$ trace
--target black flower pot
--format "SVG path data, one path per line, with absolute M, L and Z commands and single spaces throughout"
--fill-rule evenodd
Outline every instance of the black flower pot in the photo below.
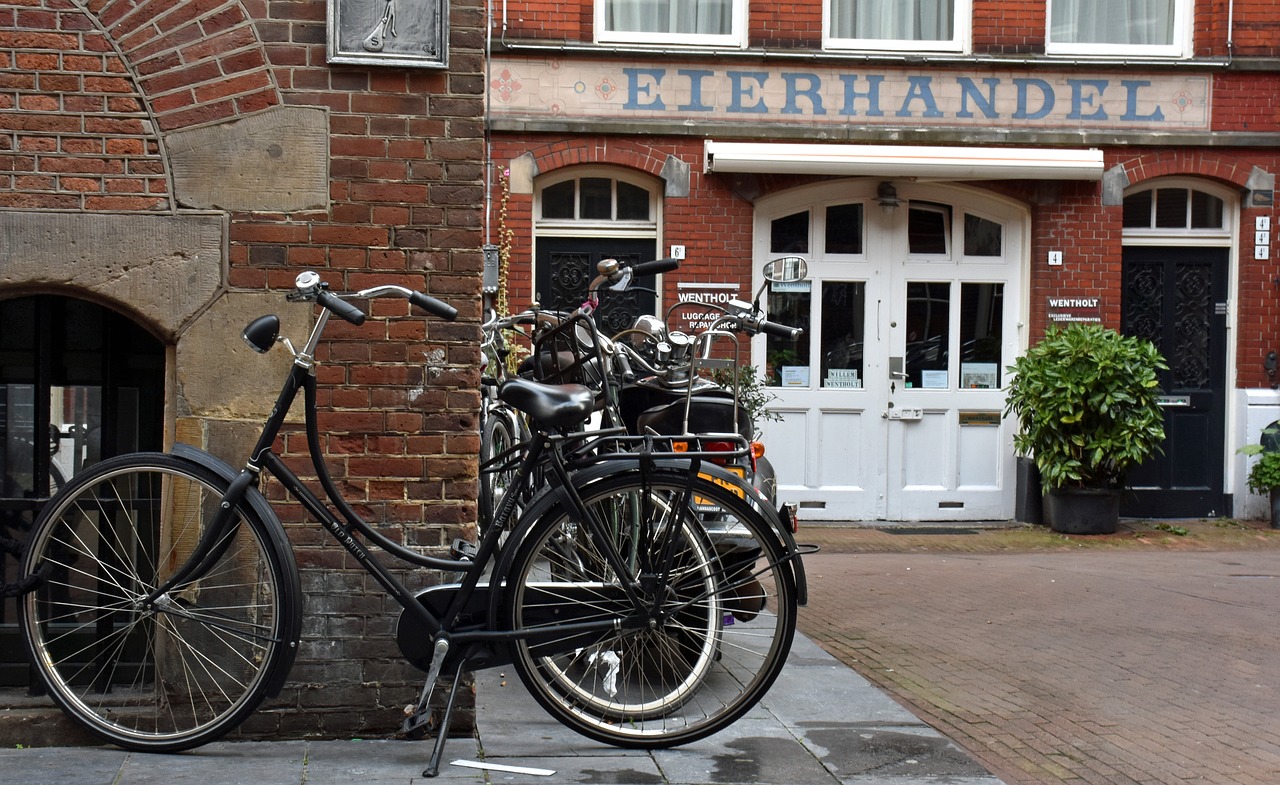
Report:
M 1121 492 L 1117 489 L 1087 489 L 1063 488 L 1050 491 L 1046 498 L 1046 510 L 1051 530 L 1061 533 L 1086 535 L 1115 533 L 1118 529 Z

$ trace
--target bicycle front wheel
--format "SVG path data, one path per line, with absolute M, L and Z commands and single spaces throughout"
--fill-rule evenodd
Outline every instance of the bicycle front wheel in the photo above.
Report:
M 724 729 L 757 703 L 783 668 L 794 635 L 797 602 L 794 577 L 780 541 L 767 520 L 734 491 L 682 471 L 656 470 L 641 478 L 638 469 L 597 482 L 583 493 L 583 500 L 606 535 L 603 539 L 563 508 L 548 512 L 525 537 L 508 573 L 509 624 L 526 634 L 514 647 L 514 667 L 538 702 L 562 723 L 590 738 L 619 746 L 657 748 L 689 743 Z
M 192 556 L 221 500 L 227 481 L 196 463 L 166 454 L 136 454 L 110 459 L 78 475 L 45 508 L 34 527 L 23 570 L 44 576 L 41 587 L 23 599 L 22 630 L 31 659 L 56 704 L 92 733 L 126 749 L 163 752 L 187 749 L 215 740 L 244 720 L 262 702 L 278 667 L 287 667 L 296 620 L 296 571 L 281 539 L 246 505 L 236 511 L 232 525 L 222 531 L 199 573 L 148 602 L 146 598 Z

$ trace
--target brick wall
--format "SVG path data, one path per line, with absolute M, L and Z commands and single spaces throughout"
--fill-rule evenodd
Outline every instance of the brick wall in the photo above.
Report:
M 374 520 L 387 519 L 392 538 L 415 545 L 436 547 L 474 530 L 478 387 L 477 328 L 484 192 L 483 62 L 484 6 L 476 0 L 452 0 L 448 70 L 326 64 L 325 0 L 269 3 L 216 0 L 207 3 L 119 0 L 77 5 L 56 0 L 0 0 L 0 209 L 180 213 L 166 135 L 286 106 L 322 107 L 328 110 L 328 203 L 305 211 L 228 211 L 226 284 L 234 290 L 287 290 L 300 269 L 316 269 L 339 291 L 391 282 L 430 293 L 459 307 L 461 320 L 453 324 L 417 317 L 334 327 L 318 353 L 322 433 L 334 475 L 355 506 Z M 247 733 L 342 735 L 385 732 L 399 724 L 402 706 L 415 698 L 423 676 L 400 663 L 392 634 L 397 609 L 315 524 L 303 524 L 299 507 L 278 505 L 298 552 L 307 597 L 303 647 L 283 696 L 245 724 Z M 281 440 L 291 466 L 308 476 L 303 435 L 292 426 Z M 406 303 L 379 301 L 374 315 L 408 317 Z M 435 575 L 409 575 L 409 586 L 437 580 Z
M 1280 23 L 1272 0 L 1234 0 L 1233 45 L 1229 53 L 1227 44 L 1228 0 L 1194 0 L 1192 17 L 1193 51 L 1199 57 L 1245 56 L 1270 57 L 1280 55 Z M 1047 0 L 973 0 L 971 22 L 973 50 L 974 54 L 1043 54 L 1047 32 Z M 593 3 L 586 0 L 562 4 L 530 0 L 507 4 L 505 15 L 494 19 L 497 30 L 514 39 L 585 42 L 594 41 Z M 804 0 L 784 6 L 752 1 L 748 9 L 748 46 L 769 48 L 821 48 L 824 0 Z

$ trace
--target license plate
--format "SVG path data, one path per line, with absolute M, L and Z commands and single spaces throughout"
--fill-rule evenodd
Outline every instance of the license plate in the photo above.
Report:
M 720 477 L 700 472 L 699 477 L 712 482 L 731 491 L 740 498 L 745 498 L 745 493 L 742 487 L 738 484 Z M 710 500 L 694 495 L 694 507 L 700 512 L 717 512 L 720 508 Z M 745 479 L 745 471 L 743 467 L 737 466 L 726 466 L 725 469 L 741 479 Z

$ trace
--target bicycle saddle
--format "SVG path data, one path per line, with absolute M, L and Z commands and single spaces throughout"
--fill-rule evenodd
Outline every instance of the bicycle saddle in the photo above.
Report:
M 588 419 L 594 408 L 594 394 L 590 388 L 576 384 L 552 385 L 517 378 L 509 380 L 499 389 L 499 397 L 502 401 L 527 414 L 539 424 L 549 429 L 560 429 L 572 427 Z

